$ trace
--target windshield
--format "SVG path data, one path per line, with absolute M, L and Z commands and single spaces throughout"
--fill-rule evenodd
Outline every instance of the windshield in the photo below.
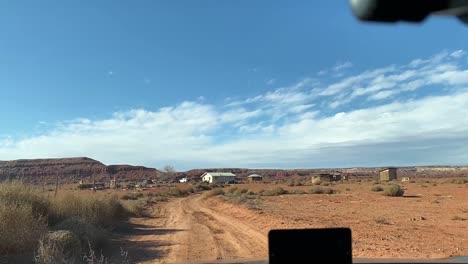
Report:
M 345 1 L 103 1 L 9 1 L 0 4 L 0 230 L 0 256 L 12 262 L 65 263 L 105 260 L 111 263 L 181 263 L 190 261 L 251 260 L 268 261 L 268 231 L 278 229 L 349 227 L 352 232 L 352 253 L 354 258 L 436 259 L 468 256 L 468 63 L 466 27 L 454 17 L 431 17 L 422 24 L 379 24 L 358 22 Z

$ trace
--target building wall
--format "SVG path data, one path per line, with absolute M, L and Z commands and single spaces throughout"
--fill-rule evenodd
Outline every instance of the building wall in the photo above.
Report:
M 250 177 L 249 176 L 248 181 L 253 182 L 257 181 L 261 181 L 264 179 L 261 177 Z
M 207 175 L 203 176 L 202 180 L 211 183 L 226 183 L 235 180 L 235 176 L 218 176 L 214 177 L 211 175 Z
M 383 181 L 390 181 L 396 179 L 397 179 L 396 170 L 392 169 L 388 170 L 385 170 L 380 172 L 380 180 Z

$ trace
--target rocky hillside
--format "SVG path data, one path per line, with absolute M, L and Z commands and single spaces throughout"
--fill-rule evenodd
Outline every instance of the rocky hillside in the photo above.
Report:
M 11 179 L 21 179 L 27 182 L 36 183 L 52 183 L 57 175 L 63 182 L 76 183 L 83 179 L 83 181 L 89 181 L 94 176 L 97 181 L 106 181 L 114 177 L 120 180 L 138 180 L 148 178 L 155 178 L 159 176 L 160 172 L 153 168 L 148 168 L 140 166 L 122 165 L 112 165 L 108 166 L 98 161 L 84 157 L 77 158 L 43 159 L 39 159 L 4 161 L 0 161 L 0 180 Z

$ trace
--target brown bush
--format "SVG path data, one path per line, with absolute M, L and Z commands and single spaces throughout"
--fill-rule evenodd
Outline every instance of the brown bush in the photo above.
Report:
M 46 233 L 39 242 L 39 245 L 37 253 L 35 257 L 36 263 L 42 264 L 67 263 L 79 263 L 80 258 L 81 254 L 81 245 L 79 240 L 77 236 L 73 233 L 69 231 L 61 230 Z
M 81 245 L 84 250 L 89 244 L 93 248 L 97 248 L 101 247 L 105 244 L 107 239 L 109 235 L 105 230 L 92 225 L 86 222 L 81 219 L 76 217 L 72 217 L 63 221 L 59 223 L 52 228 L 55 230 L 62 230 L 69 231 L 76 235 L 79 239 Z

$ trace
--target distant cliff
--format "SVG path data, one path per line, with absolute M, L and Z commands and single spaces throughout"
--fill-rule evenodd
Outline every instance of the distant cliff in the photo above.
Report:
M 46 182 L 50 183 L 58 175 L 61 180 L 66 182 L 75 183 L 81 180 L 88 181 L 94 176 L 99 181 L 106 181 L 114 177 L 120 180 L 136 180 L 159 177 L 160 172 L 153 168 L 147 168 L 142 166 L 120 165 L 113 165 L 107 166 L 100 162 L 86 157 L 79 157 L 77 158 L 39 159 L 30 159 L 7 161 L 0 161 L 0 180 L 11 179 L 21 179 L 27 182 L 36 183 L 42 183 Z

